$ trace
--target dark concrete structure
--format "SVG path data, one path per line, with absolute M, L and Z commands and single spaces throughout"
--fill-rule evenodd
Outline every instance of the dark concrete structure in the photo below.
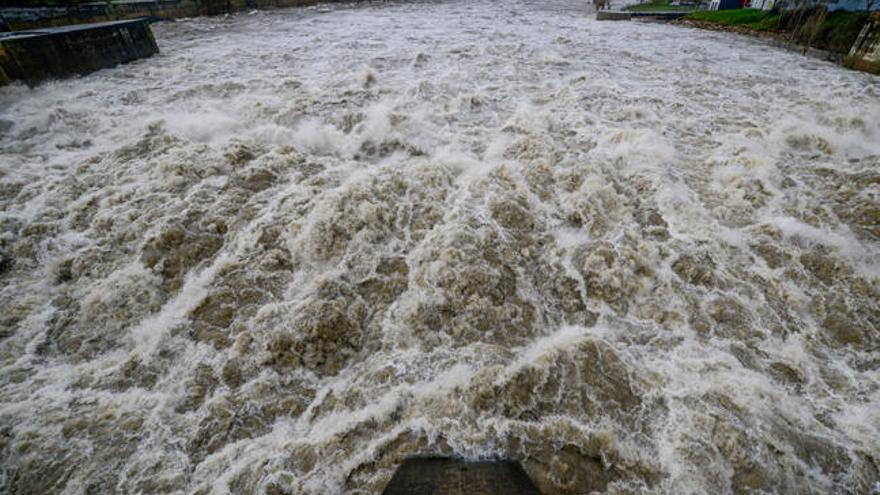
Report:
M 596 20 L 629 20 L 633 19 L 658 20 L 673 20 L 681 18 L 692 12 L 684 11 L 631 11 L 609 10 L 601 10 L 596 13 Z
M 491 461 L 469 462 L 446 458 L 413 458 L 405 461 L 397 470 L 382 495 L 541 495 L 518 462 L 507 461 Z
M 0 34 L 0 85 L 19 80 L 34 85 L 46 79 L 61 78 L 73 75 L 83 75 L 103 68 L 107 68 L 156 54 L 159 50 L 149 25 L 149 19 L 143 19 L 77 25 L 62 27 Z
M 148 17 L 167 19 L 208 15 L 218 15 L 254 9 L 288 7 L 318 4 L 319 0 L 112 0 L 108 1 L 100 0 L 91 2 L 63 4 L 58 6 L 30 7 L 0 7 L 0 31 L 9 30 L 13 31 L 39 29 L 64 25 L 101 22 Z
M 596 12 L 596 20 L 630 20 L 632 16 L 631 12 L 627 11 L 611 10 L 600 10 Z
M 875 13 L 865 24 L 859 36 L 853 45 L 848 56 L 844 62 L 845 66 L 859 70 L 875 74 L 880 74 L 880 13 Z

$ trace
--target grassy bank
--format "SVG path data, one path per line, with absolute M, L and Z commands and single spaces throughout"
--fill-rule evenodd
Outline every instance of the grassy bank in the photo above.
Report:
M 738 26 L 759 31 L 777 30 L 778 29 L 780 14 L 767 11 L 749 9 L 740 9 L 736 10 L 710 11 L 702 11 L 693 13 L 687 16 L 687 19 L 727 26 Z
M 822 9 L 802 12 L 796 11 L 777 12 L 748 9 L 719 11 L 702 11 L 689 14 L 685 19 L 696 24 L 706 24 L 714 26 L 728 27 L 739 32 L 776 33 L 795 43 L 832 52 L 838 54 L 846 54 L 855 40 L 868 17 L 866 13 L 848 12 L 837 12 L 829 13 Z

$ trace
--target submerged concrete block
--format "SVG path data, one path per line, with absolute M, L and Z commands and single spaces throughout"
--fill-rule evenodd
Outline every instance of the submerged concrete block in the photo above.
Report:
M 634 19 L 651 20 L 672 21 L 684 17 L 690 13 L 686 11 L 630 11 L 608 10 L 601 10 L 596 12 L 596 20 L 629 20 Z
M 596 12 L 596 20 L 630 20 L 632 16 L 631 12 L 624 11 L 604 10 L 600 10 Z
M 149 18 L 131 20 L 86 24 L 27 31 L 4 33 L 0 39 L 0 83 L 7 83 L 18 80 L 34 85 L 46 79 L 61 78 L 77 74 L 84 75 L 103 68 L 107 68 L 156 54 L 159 50 L 149 25 Z
M 541 495 L 519 463 L 508 461 L 490 461 L 470 462 L 446 458 L 413 458 L 405 461 L 397 470 L 382 495 Z

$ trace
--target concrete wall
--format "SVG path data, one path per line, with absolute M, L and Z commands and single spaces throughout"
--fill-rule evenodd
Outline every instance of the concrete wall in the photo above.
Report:
M 874 13 L 869 21 L 863 28 L 844 63 L 848 67 L 876 74 L 880 74 L 880 13 Z
M 0 84 L 21 80 L 33 85 L 47 79 L 60 78 L 77 74 L 85 74 L 155 54 L 159 50 L 146 19 L 126 21 L 120 21 L 45 29 L 41 31 L 24 31 L 0 38 Z

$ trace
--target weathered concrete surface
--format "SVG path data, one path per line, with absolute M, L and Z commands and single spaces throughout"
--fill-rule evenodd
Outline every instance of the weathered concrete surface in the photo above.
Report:
M 692 12 L 685 11 L 635 11 L 631 12 L 632 18 L 647 19 L 676 20 L 686 16 Z
M 446 458 L 413 458 L 405 461 L 397 470 L 382 495 L 541 495 L 518 463 L 509 461 L 496 461 L 468 462 Z
M 81 75 L 156 54 L 159 50 L 149 26 L 148 18 L 137 20 L 106 22 L 10 33 L 0 36 L 0 84 L 21 80 L 33 85 L 47 79 L 64 77 L 76 74 Z
M 16 31 L 83 23 L 90 23 L 150 17 L 162 19 L 224 14 L 249 9 L 299 6 L 316 4 L 319 0 L 115 0 L 110 2 L 99 1 L 59 7 L 30 7 L 26 8 L 0 7 L 0 16 L 6 23 L 0 23 L 0 31 L 5 30 Z
M 634 18 L 658 20 L 673 20 L 682 18 L 691 12 L 659 11 L 625 11 L 605 10 L 603 11 L 597 11 L 596 20 L 630 20 Z
M 880 13 L 875 13 L 865 25 L 850 51 L 850 52 L 844 63 L 848 67 L 876 74 L 880 74 Z
M 596 20 L 630 20 L 632 16 L 631 12 L 625 11 L 604 10 L 600 10 L 596 12 Z

